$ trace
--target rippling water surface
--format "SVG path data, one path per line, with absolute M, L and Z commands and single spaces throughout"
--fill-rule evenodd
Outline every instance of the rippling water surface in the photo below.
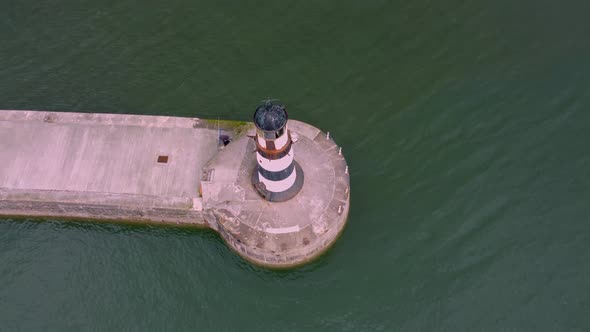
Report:
M 590 122 L 590 3 L 585 0 L 375 1 L 136 1 L 8 0 L 0 3 L 0 109 L 32 109 L 110 113 L 126 113 L 249 119 L 258 101 L 269 96 L 282 99 L 293 117 L 330 131 L 343 150 L 351 169 L 352 192 L 349 224 L 334 248 L 317 262 L 294 271 L 272 272 L 251 266 L 232 253 L 214 233 L 208 231 L 112 225 L 56 220 L 0 220 L 0 331 L 162 330 L 259 331 L 590 331 L 590 155 L 588 147 Z

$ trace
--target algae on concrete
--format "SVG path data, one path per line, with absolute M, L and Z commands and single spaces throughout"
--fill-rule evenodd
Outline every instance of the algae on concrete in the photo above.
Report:
M 203 122 L 207 123 L 208 128 L 218 128 L 225 131 L 233 133 L 234 136 L 238 136 L 240 135 L 249 129 L 253 127 L 253 124 L 249 122 L 236 120 L 231 120 L 209 119 L 202 119 Z

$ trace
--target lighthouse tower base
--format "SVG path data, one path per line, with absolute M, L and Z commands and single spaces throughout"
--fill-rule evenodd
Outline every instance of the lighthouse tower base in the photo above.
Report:
M 282 192 L 273 192 L 268 190 L 260 180 L 259 175 L 256 169 L 252 172 L 251 180 L 254 187 L 263 198 L 271 202 L 281 202 L 289 200 L 299 193 L 303 187 L 304 181 L 304 173 L 300 165 L 295 161 L 294 162 L 295 169 L 296 175 L 296 179 L 293 185 L 289 189 Z
M 206 222 L 210 227 L 216 229 L 230 247 L 245 259 L 258 265 L 276 268 L 292 267 L 306 263 L 318 257 L 335 242 L 345 225 L 349 209 L 349 177 L 345 160 L 335 142 L 315 127 L 295 120 L 289 120 L 289 129 L 299 137 L 295 145 L 297 153 L 297 176 L 305 174 L 305 184 L 301 186 L 294 186 L 299 193 L 289 193 L 294 196 L 287 201 L 276 202 L 272 192 L 270 202 L 251 184 L 256 174 L 256 143 L 245 135 L 235 140 L 209 162 L 204 168 L 205 174 L 215 174 L 209 181 L 201 181 Z

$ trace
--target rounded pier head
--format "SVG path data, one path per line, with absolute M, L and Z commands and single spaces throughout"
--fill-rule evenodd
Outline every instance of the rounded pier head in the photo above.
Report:
M 216 171 L 210 181 L 204 183 L 203 207 L 206 212 L 208 225 L 217 231 L 229 246 L 243 258 L 255 264 L 271 268 L 290 268 L 307 263 L 317 258 L 334 243 L 345 226 L 350 204 L 350 180 L 345 159 L 334 139 L 326 139 L 326 134 L 314 126 L 295 120 L 278 122 L 271 130 L 289 127 L 284 134 L 273 141 L 265 139 L 262 134 L 245 134 L 234 140 L 209 163 L 208 167 Z M 263 157 L 271 142 L 275 144 L 275 150 L 287 149 L 291 134 L 297 137 L 297 160 L 292 160 L 292 152 L 279 159 L 271 159 Z M 274 173 L 285 173 L 281 176 L 285 182 L 295 173 L 295 179 L 292 184 L 282 186 L 287 189 L 279 192 L 275 186 L 279 181 L 266 182 Z M 263 124 L 259 123 L 256 130 L 262 130 Z M 303 170 L 305 170 L 305 185 L 303 185 Z M 286 199 L 293 194 L 294 199 Z
M 288 119 L 288 113 L 283 105 L 275 104 L 271 101 L 266 101 L 256 109 L 253 118 L 256 129 L 256 156 L 257 164 L 253 171 L 251 180 L 254 187 L 263 198 L 272 202 L 281 202 L 293 198 L 302 189 L 304 182 L 304 174 L 302 168 L 294 159 L 294 151 L 290 132 L 287 125 Z

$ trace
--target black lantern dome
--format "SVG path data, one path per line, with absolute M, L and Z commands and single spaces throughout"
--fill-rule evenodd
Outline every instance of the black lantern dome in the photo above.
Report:
M 265 103 L 259 106 L 256 110 L 254 114 L 254 122 L 257 128 L 263 131 L 269 132 L 273 132 L 278 131 L 286 125 L 288 117 L 287 111 L 285 110 L 284 106 L 277 104 L 273 104 L 272 101 L 266 101 Z

